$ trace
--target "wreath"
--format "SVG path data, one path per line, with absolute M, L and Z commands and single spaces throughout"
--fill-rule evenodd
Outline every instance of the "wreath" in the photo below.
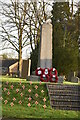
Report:
M 43 68 L 38 67 L 35 72 L 36 72 L 36 75 L 39 76 L 40 76 L 40 80 L 44 82 L 49 82 L 47 81 L 54 82 L 56 83 L 58 80 L 57 74 L 57 70 L 54 68 L 50 68 L 52 69 L 47 68 L 41 69 Z
M 50 71 L 50 75 L 54 75 L 57 76 L 57 70 L 55 68 L 51 68 Z
M 44 70 L 43 68 L 43 74 L 48 75 L 49 75 L 49 68 L 45 68 Z
M 50 78 L 50 82 L 54 82 L 57 83 L 58 79 L 59 78 L 55 75 L 52 75 L 51 73 Z
M 38 67 L 35 72 L 36 72 L 37 77 L 38 76 L 41 76 L 43 73 L 43 69 L 39 67 Z
M 40 80 L 43 82 L 48 82 L 49 80 L 49 76 L 44 74 L 43 74 L 40 76 Z

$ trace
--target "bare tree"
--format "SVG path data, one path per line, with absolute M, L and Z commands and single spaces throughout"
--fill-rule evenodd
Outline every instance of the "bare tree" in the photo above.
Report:
M 1 34 L 1 38 L 3 45 L 3 49 L 2 47 L 3 51 L 5 49 L 12 49 L 16 51 L 17 52 L 18 52 L 19 65 L 18 70 L 19 76 L 21 76 L 21 69 L 22 53 L 23 49 L 27 47 L 29 44 L 31 47 L 32 52 L 33 50 L 37 44 L 39 40 L 40 34 L 40 27 L 43 22 L 45 22 L 48 17 L 51 17 L 47 15 L 46 10 L 46 6 L 50 4 L 38 0 L 37 2 L 32 2 L 30 1 L 26 2 L 26 0 L 23 0 L 23 2 L 21 2 L 18 0 L 10 0 L 10 3 L 5 3 L 1 2 L 0 5 L 1 3 L 2 8 L 0 12 L 4 19 L 1 23 L 1 27 L 2 29 Z
M 14 0 L 9 0 L 12 2 L 10 3 L 2 3 L 2 12 L 1 12 L 2 14 L 5 18 L 4 22 L 2 22 L 2 34 L 1 34 L 3 45 L 3 49 L 5 49 L 9 48 L 17 51 L 18 52 L 19 66 L 19 74 L 21 77 L 21 69 L 22 53 L 22 49 L 27 45 L 28 45 L 28 42 L 25 44 L 29 37 L 28 35 L 28 31 L 25 31 L 25 28 L 27 28 L 28 24 L 25 24 L 25 22 L 28 18 L 28 17 L 25 13 L 24 11 L 28 11 L 28 9 L 27 5 L 25 1 L 22 3 L 18 2 L 20 1 L 15 0 L 15 2 L 12 1 Z M 23 6 L 23 10 L 21 9 Z

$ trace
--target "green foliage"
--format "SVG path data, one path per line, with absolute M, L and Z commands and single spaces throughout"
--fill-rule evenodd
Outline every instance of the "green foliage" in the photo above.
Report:
M 57 2 L 53 4 L 53 8 L 52 13 L 53 17 L 52 18 L 53 29 L 54 39 L 53 37 L 54 42 L 54 46 L 60 46 L 58 47 L 62 46 L 61 47 L 64 45 L 64 41 L 65 27 L 67 21 L 68 21 L 70 14 L 71 16 L 69 5 L 69 3 L 65 2 Z
M 59 23 L 62 22 L 64 25 L 64 20 L 67 19 L 65 20 L 69 19 L 70 14 L 71 15 L 70 11 L 69 2 L 57 2 L 53 3 L 53 12 L 52 10 L 53 18 L 54 25 L 56 21 L 57 22 Z
M 71 15 L 69 4 L 69 3 L 66 2 L 60 3 L 61 2 L 57 3 L 57 2 L 53 4 L 53 8 L 52 12 L 53 16 L 52 18 L 53 30 L 53 66 L 55 66 L 58 71 L 59 74 L 62 73 L 66 75 L 71 71 L 76 71 L 78 67 L 78 46 L 77 41 L 78 37 L 77 24 L 75 17 L 72 20 Z
M 59 74 L 62 73 L 66 75 L 71 71 L 76 71 L 78 66 L 78 60 L 77 62 L 78 56 L 78 52 L 73 49 L 70 49 L 70 50 L 66 48 L 59 48 L 59 47 L 55 49 L 54 54 L 53 62 L 53 66 L 57 68 L 55 69 L 57 69 Z

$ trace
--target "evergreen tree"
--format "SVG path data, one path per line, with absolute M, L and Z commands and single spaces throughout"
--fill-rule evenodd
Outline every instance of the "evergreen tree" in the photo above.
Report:
M 69 17 L 71 13 L 70 12 L 69 3 L 67 2 L 57 2 L 53 4 L 53 8 L 52 15 L 53 15 L 52 22 L 53 26 L 54 38 L 53 37 L 54 41 L 54 48 L 55 46 L 59 47 L 63 47 L 64 45 L 64 33 L 66 30 L 66 24 L 69 19 Z
M 77 37 L 75 17 L 72 18 L 72 15 L 70 11 L 69 2 L 55 2 L 57 3 L 53 3 L 53 8 L 52 12 L 53 18 L 52 16 L 53 32 L 53 66 L 56 67 L 59 73 L 62 73 L 67 75 L 70 71 L 74 71 L 77 70 L 77 67 L 78 63 L 77 65 L 78 60 L 77 62 L 78 52 L 77 41 Z

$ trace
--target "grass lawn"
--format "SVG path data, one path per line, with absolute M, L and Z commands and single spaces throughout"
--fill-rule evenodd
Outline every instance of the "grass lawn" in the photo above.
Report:
M 50 118 L 50 119 L 57 118 L 73 118 L 78 119 L 80 118 L 79 113 L 80 115 L 80 111 L 75 111 L 59 110 L 55 110 L 51 108 L 49 99 L 48 94 L 48 92 L 46 88 L 46 84 L 44 83 L 36 82 L 32 82 L 30 85 L 30 82 L 25 80 L 26 79 L 12 78 L 11 78 L 4 76 L 2 78 L 2 99 L 3 97 L 2 102 L 2 116 L 8 118 L 47 118 L 45 119 Z M 43 106 L 46 105 L 46 107 L 44 110 Z M 43 100 L 45 97 L 46 101 L 44 102 Z M 35 102 L 38 103 L 36 106 Z M 29 98 L 31 98 L 30 102 L 29 99 Z M 31 105 L 30 107 L 27 105 Z M 65 84 L 67 84 L 66 82 Z M 11 106 L 12 104 L 12 108 Z
M 80 112 L 70 111 L 55 110 L 50 107 L 47 107 L 45 110 L 41 107 L 43 106 L 38 105 L 36 109 L 36 107 L 29 107 L 25 106 L 25 107 L 21 105 L 22 106 L 18 105 L 17 105 L 11 108 L 9 105 L 4 106 L 6 105 L 3 105 L 3 116 L 5 117 L 9 117 L 13 118 L 11 117 L 16 118 L 77 118 L 75 119 L 79 118 L 78 119 L 80 118 L 79 114 Z
M 13 82 L 20 82 L 20 79 L 22 83 L 28 83 L 30 82 L 25 80 L 27 79 L 14 78 L 6 76 L 0 76 L 0 81 L 4 81 Z M 76 85 L 80 85 L 80 81 L 79 83 L 75 83 L 64 81 L 63 84 L 69 84 Z M 40 82 L 34 81 L 33 84 L 38 83 Z M 41 84 L 46 84 L 44 82 Z M 58 83 L 56 83 L 56 84 L 60 84 Z M 55 84 L 55 83 L 54 83 L 54 84 Z

